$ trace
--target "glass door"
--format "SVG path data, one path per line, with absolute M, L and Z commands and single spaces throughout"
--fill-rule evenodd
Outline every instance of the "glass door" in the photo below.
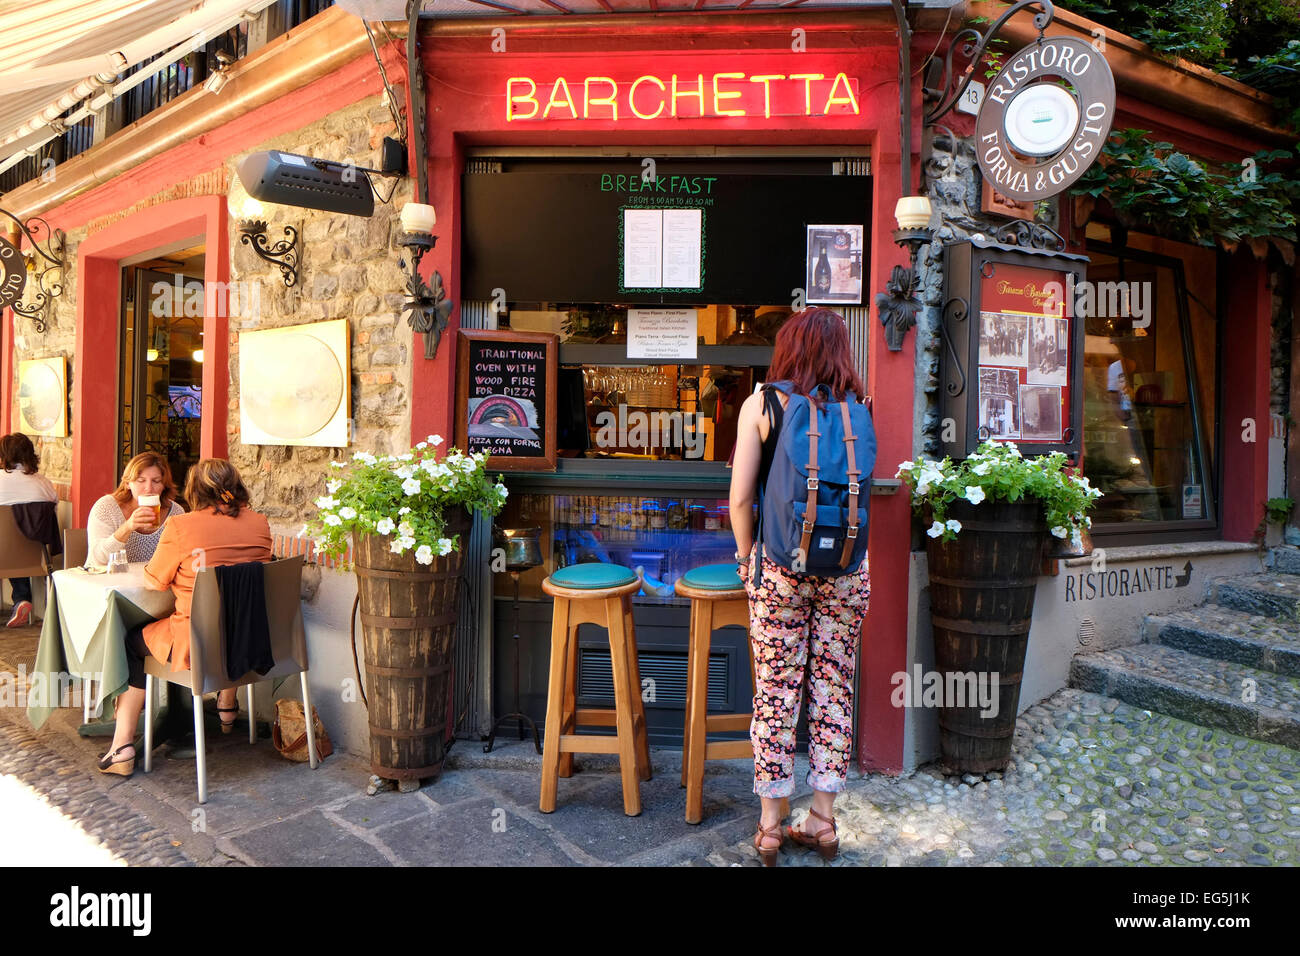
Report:
M 205 296 L 202 251 L 179 264 L 184 271 L 162 271 L 149 263 L 123 270 L 126 289 L 120 366 L 119 469 L 132 457 L 144 451 L 155 451 L 167 457 L 177 489 L 182 489 L 189 467 L 199 460 Z

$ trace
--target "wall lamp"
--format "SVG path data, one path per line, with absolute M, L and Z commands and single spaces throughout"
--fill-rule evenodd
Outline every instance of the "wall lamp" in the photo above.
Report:
M 242 178 L 238 175 L 230 187 L 227 199 L 228 211 L 236 221 L 241 243 L 250 246 L 259 257 L 279 268 L 286 286 L 291 287 L 297 283 L 297 269 L 299 261 L 298 232 L 292 225 L 283 226 L 285 238 L 273 243 L 269 238 L 265 207 L 244 188 Z
M 406 256 L 399 262 L 405 273 L 409 297 L 404 307 L 407 319 L 413 331 L 424 336 L 426 359 L 435 359 L 442 332 L 446 329 L 453 304 L 446 295 L 441 275 L 436 269 L 433 273 L 431 284 L 426 284 L 419 272 L 419 265 L 425 253 L 434 247 L 437 237 L 431 234 L 437 218 L 433 205 L 418 203 L 406 203 L 400 212 L 401 230 L 397 241 L 406 251 Z
M 896 203 L 895 217 L 899 228 L 892 233 L 894 240 L 900 247 L 908 247 L 910 262 L 909 267 L 895 266 L 886 285 L 887 291 L 876 295 L 876 304 L 880 320 L 884 327 L 887 350 L 900 352 L 906 332 L 916 324 L 916 315 L 923 305 L 916 296 L 918 281 L 916 266 L 920 248 L 932 241 L 934 232 L 929 225 L 932 214 L 931 200 L 923 196 L 903 196 Z

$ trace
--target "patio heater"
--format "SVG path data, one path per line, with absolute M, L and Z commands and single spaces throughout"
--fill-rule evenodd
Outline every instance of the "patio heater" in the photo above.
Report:
M 543 563 L 540 547 L 541 530 L 538 526 L 512 529 L 495 529 L 493 536 L 493 553 L 504 553 L 506 569 L 513 581 L 513 618 L 514 682 L 513 711 L 496 719 L 483 749 L 483 753 L 490 753 L 493 747 L 498 728 L 508 720 L 517 720 L 520 741 L 525 739 L 524 727 L 525 723 L 532 728 L 536 753 L 542 754 L 538 727 L 532 719 L 521 711 L 520 694 L 519 574 Z

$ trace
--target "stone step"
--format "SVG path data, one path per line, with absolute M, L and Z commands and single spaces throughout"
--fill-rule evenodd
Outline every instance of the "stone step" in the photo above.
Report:
M 1251 614 L 1218 605 L 1204 606 L 1145 616 L 1143 627 L 1143 641 L 1171 647 L 1204 657 L 1227 661 L 1291 677 L 1300 677 L 1300 630 L 1284 619 Z
M 1283 574 L 1300 575 L 1300 547 L 1282 546 L 1271 550 L 1268 560 L 1268 566 L 1275 573 Z
M 1126 703 L 1208 727 L 1222 728 L 1232 733 L 1300 750 L 1300 679 L 1231 662 L 1216 660 L 1158 644 L 1141 644 L 1094 654 L 1078 655 L 1071 662 L 1069 686 L 1115 698 Z
M 1207 602 L 1252 614 L 1284 619 L 1300 630 L 1300 575 L 1263 573 L 1217 579 L 1210 583 Z

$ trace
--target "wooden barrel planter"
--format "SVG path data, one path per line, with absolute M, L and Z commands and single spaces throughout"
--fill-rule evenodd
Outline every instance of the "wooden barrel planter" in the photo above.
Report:
M 939 718 L 943 764 L 954 773 L 980 773 L 1002 769 L 1009 763 L 1035 594 L 1047 537 L 1042 505 L 1035 499 L 1015 503 L 987 501 L 975 506 L 961 499 L 949 506 L 948 517 L 960 520 L 963 529 L 952 542 L 929 539 L 927 548 L 936 670 L 944 675 L 944 689 L 955 686 L 948 676 L 974 674 L 983 687 L 996 672 L 997 714 L 989 717 L 982 716 L 977 697 L 959 708 L 945 695 Z
M 451 732 L 449 713 L 453 699 L 452 672 L 462 551 L 434 557 L 431 565 L 418 564 L 412 550 L 398 556 L 390 551 L 391 537 L 355 536 L 354 561 L 363 634 L 372 773 L 417 787 L 419 780 L 439 776 Z M 459 534 L 462 549 L 468 541 L 471 518 L 462 507 L 447 509 L 447 536 Z

